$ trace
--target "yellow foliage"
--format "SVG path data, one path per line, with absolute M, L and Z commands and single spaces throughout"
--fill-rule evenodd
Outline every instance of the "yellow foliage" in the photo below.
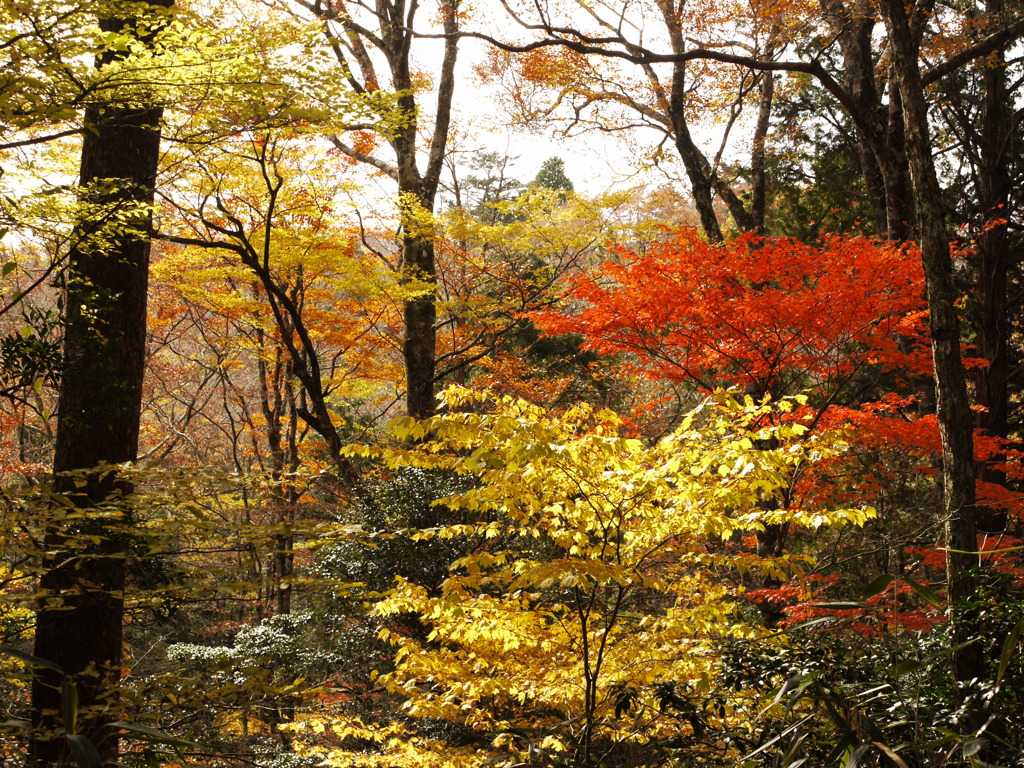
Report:
M 471 521 L 426 531 L 423 536 L 456 536 L 478 544 L 450 565 L 451 574 L 438 593 L 402 579 L 375 609 L 381 618 L 414 613 L 429 630 L 425 638 L 394 628 L 381 634 L 397 646 L 396 669 L 378 680 L 405 700 L 410 716 L 455 721 L 480 733 L 502 734 L 484 756 L 504 765 L 522 762 L 529 753 L 598 750 L 610 755 L 623 743 L 676 735 L 690 727 L 659 705 L 653 692 L 668 683 L 706 692 L 715 678 L 715 644 L 731 637 L 746 637 L 757 631 L 742 621 L 735 582 L 722 576 L 725 569 L 757 569 L 786 576 L 797 561 L 766 561 L 715 546 L 744 532 L 787 521 L 810 525 L 860 524 L 872 510 L 775 510 L 771 502 L 793 483 L 794 474 L 808 463 L 843 450 L 842 436 L 824 433 L 808 439 L 803 424 L 768 419 L 792 408 L 719 394 L 689 414 L 672 434 L 652 444 L 624 435 L 617 415 L 579 404 L 558 415 L 516 398 L 452 387 L 442 397 L 446 413 L 423 422 L 403 417 L 391 425 L 399 437 L 419 441 L 413 448 L 370 451 L 393 466 L 419 466 L 474 477 L 473 487 L 436 502 Z M 400 736 L 382 747 L 383 765 L 419 765 L 417 747 Z M 434 743 L 435 756 L 459 765 L 465 753 Z

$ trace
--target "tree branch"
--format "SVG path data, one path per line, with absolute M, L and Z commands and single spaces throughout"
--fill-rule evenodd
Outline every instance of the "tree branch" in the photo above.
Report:
M 334 146 L 346 155 L 360 162 L 367 164 L 380 170 L 395 181 L 398 181 L 398 171 L 396 167 L 383 160 L 359 151 L 344 142 L 336 135 L 331 135 L 328 138 Z

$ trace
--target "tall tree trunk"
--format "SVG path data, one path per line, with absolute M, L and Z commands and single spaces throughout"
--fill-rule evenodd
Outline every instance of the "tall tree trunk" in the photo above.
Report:
M 117 717 L 122 654 L 122 627 L 131 513 L 126 497 L 133 487 L 124 477 L 103 467 L 136 460 L 145 354 L 150 220 L 159 150 L 161 109 L 104 104 L 87 109 L 80 169 L 85 215 L 76 228 L 66 276 L 66 322 L 63 375 L 59 394 L 54 469 L 57 500 L 53 523 L 46 536 L 40 603 L 36 615 L 35 655 L 59 665 L 77 688 L 80 710 L 76 728 L 105 754 L 116 755 L 118 736 L 104 725 Z M 71 764 L 63 734 L 71 725 L 60 720 L 62 677 L 44 669 L 33 682 L 31 704 L 36 731 L 30 748 L 33 759 L 49 765 Z M 111 33 L 133 26 L 133 20 L 102 19 L 100 28 Z M 83 516 L 72 524 L 59 520 L 72 512 Z M 152 4 L 168 8 L 169 0 Z
M 1005 438 L 1008 434 L 1009 325 L 1007 313 L 1007 281 L 1012 258 L 1009 247 L 1008 231 L 1011 184 L 1009 154 L 1013 129 L 1013 118 L 1007 90 L 1004 52 L 1000 49 L 985 63 L 983 75 L 984 91 L 981 114 L 978 178 L 978 202 L 982 218 L 980 235 L 977 240 L 977 345 L 980 355 L 988 364 L 977 371 L 977 400 L 985 408 L 977 413 L 976 425 L 991 436 Z M 979 527 L 985 532 L 1000 532 L 1006 527 L 1006 514 L 1003 510 L 983 508 L 979 510 Z M 986 12 L 995 22 L 1005 11 L 1005 0 L 987 0 Z M 1005 473 L 985 468 L 980 474 L 985 480 L 998 484 L 1005 483 Z
M 932 158 L 927 109 L 918 61 L 918 47 L 902 0 L 881 0 L 880 7 L 889 35 L 893 66 L 901 97 L 918 232 L 927 289 L 935 379 L 937 413 L 942 446 L 947 556 L 947 584 L 950 604 L 953 610 L 953 659 L 956 678 L 963 683 L 981 675 L 984 670 L 977 645 L 959 647 L 975 635 L 973 623 L 954 612 L 973 596 L 976 583 L 971 571 L 977 564 L 977 557 L 970 554 L 977 547 L 973 447 L 973 422 L 960 350 L 960 328 L 955 304 L 957 297 L 941 195 Z
M 429 293 L 407 300 L 404 308 L 405 330 L 403 345 L 407 378 L 407 411 L 416 418 L 428 418 L 436 413 L 436 276 L 435 251 L 432 237 L 417 233 L 410 237 L 407 232 L 403 252 L 403 269 L 411 272 L 415 279 L 425 278 L 434 287 Z M 455 67 L 458 51 L 459 12 L 461 0 L 442 0 L 440 7 L 446 39 L 438 86 L 437 108 L 428 159 L 422 176 L 416 169 L 415 137 L 405 144 L 395 143 L 396 152 L 402 147 L 406 156 L 399 152 L 399 176 L 400 192 L 413 191 L 419 204 L 428 212 L 433 213 L 446 149 L 451 118 L 451 107 L 455 86 Z M 396 72 L 395 84 L 402 88 L 412 88 L 412 80 L 408 80 L 410 60 L 407 49 Z M 414 173 L 403 173 L 403 164 L 410 165 Z
M 880 162 L 885 193 L 886 219 L 886 234 L 891 239 L 901 241 L 910 238 L 917 221 L 916 201 L 917 197 L 912 178 L 908 178 L 908 170 L 913 177 L 913 171 L 908 153 L 905 121 L 906 112 L 902 105 L 902 94 L 896 85 L 890 88 L 886 114 L 883 144 L 879 150 Z M 896 73 L 890 73 L 893 81 L 898 82 L 900 78 Z
M 405 323 L 403 346 L 407 384 L 407 413 L 417 418 L 428 418 L 436 413 L 436 265 L 432 233 L 407 226 L 402 241 L 402 268 L 404 277 L 411 281 L 421 281 L 426 288 L 424 292 L 405 301 L 403 312 Z M 446 39 L 438 86 L 437 109 L 426 168 L 421 174 L 417 161 L 417 124 L 414 118 L 398 130 L 392 144 L 396 154 L 400 204 L 407 208 L 410 198 L 427 214 L 433 213 L 448 136 L 455 83 L 455 65 L 458 51 L 459 11 L 460 0 L 442 0 L 440 8 Z M 389 60 L 393 83 L 399 94 L 398 104 L 404 113 L 414 116 L 417 112 L 411 68 L 412 15 L 415 8 L 414 4 L 410 8 L 407 29 L 382 29 L 384 39 L 391 35 Z
M 388 139 L 396 157 L 394 165 L 353 148 L 337 137 L 331 137 L 335 146 L 350 157 L 384 171 L 398 183 L 399 204 L 403 214 L 433 214 L 450 131 L 452 101 L 456 84 L 455 67 L 459 43 L 461 0 L 439 0 L 438 12 L 444 32 L 443 55 L 438 78 L 436 111 L 424 168 L 419 170 L 420 109 L 417 101 L 419 89 L 413 76 L 412 47 L 417 35 L 413 27 L 420 4 L 403 0 L 382 0 L 369 4 L 340 1 L 329 3 L 298 1 L 325 22 L 325 31 L 334 43 L 332 24 L 339 24 L 348 43 L 333 46 L 349 81 L 357 92 L 373 93 L 382 87 L 375 61 L 368 51 L 374 48 L 386 61 L 397 106 L 405 119 Z M 418 419 L 433 416 L 436 410 L 436 273 L 435 254 L 431 232 L 424 231 L 423 222 L 407 218 L 401 240 L 402 278 L 409 284 L 418 283 L 423 290 L 403 303 L 405 327 L 402 346 L 406 372 L 407 412 Z M 363 10 L 376 18 L 379 35 L 354 20 Z

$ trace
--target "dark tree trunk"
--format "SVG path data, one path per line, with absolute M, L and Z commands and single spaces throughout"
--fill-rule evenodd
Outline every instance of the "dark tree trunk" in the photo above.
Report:
M 1009 153 L 1014 124 L 1007 88 L 1004 55 L 1001 49 L 986 62 L 983 71 L 984 91 L 981 114 L 978 178 L 978 202 L 982 218 L 980 235 L 977 240 L 977 351 L 988 364 L 977 371 L 977 400 L 984 410 L 977 413 L 976 425 L 993 437 L 1006 438 L 1008 434 L 1009 325 L 1007 313 L 1007 282 L 1012 260 L 1009 248 L 1008 229 L 1011 182 Z M 1005 510 L 982 508 L 979 512 L 979 526 L 982 531 L 993 533 L 1002 531 L 1006 525 Z M 996 20 L 1005 10 L 1004 0 L 988 0 L 986 11 Z M 1005 473 L 985 468 L 981 473 L 983 479 L 998 484 L 1005 483 Z
M 403 308 L 404 328 L 402 349 L 405 364 L 407 389 L 406 398 L 408 414 L 419 419 L 431 417 L 436 411 L 435 388 L 436 360 L 436 263 L 431 233 L 422 231 L 421 215 L 433 213 L 439 175 L 433 178 L 429 168 L 426 174 L 421 174 L 417 162 L 417 126 L 414 120 L 398 131 L 392 145 L 396 155 L 400 205 L 405 222 L 401 245 L 402 280 L 423 289 L 418 295 L 405 300 Z M 413 93 L 407 40 L 403 44 L 394 43 L 393 50 L 406 52 L 390 59 L 394 84 L 401 94 L 398 105 L 408 114 L 415 114 L 418 110 Z
M 912 176 L 906 143 L 905 111 L 901 105 L 902 95 L 894 85 L 890 90 L 884 134 L 884 142 L 879 152 L 881 159 L 880 165 L 884 186 L 887 224 L 886 233 L 889 238 L 902 241 L 911 237 L 916 221 L 915 193 L 912 180 L 908 175 Z M 894 82 L 898 82 L 899 76 L 893 76 Z
M 906 148 L 913 188 L 918 234 L 926 280 L 935 377 L 936 402 L 942 447 L 947 556 L 947 584 L 950 604 L 953 608 L 953 659 L 956 678 L 964 683 L 984 673 L 977 643 L 962 649 L 958 647 L 975 635 L 972 622 L 954 613 L 975 594 L 975 580 L 971 570 L 977 566 L 977 557 L 970 554 L 976 547 L 975 480 L 973 454 L 973 421 L 961 357 L 959 321 L 955 304 L 957 297 L 941 195 L 932 158 L 925 94 L 918 63 L 918 46 L 901 0 L 882 0 L 880 6 L 889 35 L 893 66 L 900 93 L 906 133 Z
M 107 104 L 88 108 L 79 169 L 86 212 L 76 228 L 65 279 L 66 324 L 54 462 L 56 500 L 53 523 L 47 532 L 37 613 L 34 655 L 58 664 L 77 688 L 79 707 L 76 729 L 106 755 L 116 755 L 118 738 L 106 725 L 118 715 L 117 686 L 121 673 L 123 604 L 131 513 L 125 496 L 132 491 L 130 482 L 115 472 L 96 469 L 136 460 L 145 356 L 150 221 L 159 153 L 161 108 L 143 109 Z M 60 720 L 62 678 L 44 669 L 32 683 L 32 708 L 35 730 L 30 757 L 48 765 L 71 764 L 63 734 L 71 725 Z M 120 31 L 133 21 L 107 18 L 99 22 L 104 31 Z M 59 519 L 73 510 L 82 514 L 72 525 Z M 167 8 L 171 1 L 152 3 Z M 103 514 L 91 513 L 102 504 Z
M 783 555 L 789 530 L 789 524 L 766 523 L 763 530 L 755 532 L 757 555 L 762 558 L 773 559 L 779 558 Z M 756 602 L 764 627 L 773 628 L 778 626 L 786 616 L 785 609 L 786 605 L 785 601 L 776 601 L 764 596 Z M 759 587 L 765 590 L 776 590 L 782 585 L 782 581 L 773 576 L 763 576 Z M 778 501 L 770 500 L 762 504 L 765 511 L 773 511 L 779 508 Z
M 873 56 L 873 41 L 872 34 L 876 21 L 865 0 L 861 0 L 851 15 L 841 3 L 828 3 L 833 25 L 837 35 L 844 61 L 846 86 L 858 108 L 868 121 L 878 125 L 881 106 Z M 887 197 L 884 171 L 878 157 L 879 152 L 873 147 L 878 143 L 876 134 L 880 131 L 876 128 L 869 132 L 862 129 L 857 130 L 858 152 L 862 173 L 873 214 L 875 233 L 881 235 L 889 231 Z
M 714 206 L 714 198 L 717 194 L 726 205 L 740 231 L 752 231 L 758 229 L 760 225 L 732 188 L 719 177 L 707 158 L 692 139 L 685 113 L 685 63 L 680 62 L 674 65 L 670 102 L 670 116 L 674 143 L 682 161 L 691 187 L 691 192 L 701 223 L 701 227 L 710 242 L 716 243 L 725 240 Z M 759 152 L 762 168 L 768 122 L 766 115 L 763 120 L 759 121 L 760 141 L 755 143 L 755 152 Z M 770 110 L 772 90 L 768 85 L 762 95 L 762 105 L 767 98 L 767 109 Z M 763 75 L 770 80 L 770 72 Z M 763 183 L 759 189 L 763 197 Z
M 714 204 L 715 194 L 722 198 L 740 231 L 750 231 L 759 228 L 763 221 L 758 222 L 744 206 L 743 202 L 731 187 L 718 176 L 716 171 L 692 138 L 686 113 L 686 61 L 677 61 L 673 65 L 667 117 L 671 126 L 671 136 L 684 166 L 703 232 L 711 243 L 723 242 L 724 237 Z M 688 45 L 685 32 L 680 25 L 678 16 L 665 6 L 662 11 L 674 55 L 684 55 Z M 759 141 L 755 138 L 755 155 L 759 154 L 762 169 L 769 116 L 762 115 L 757 126 Z M 770 113 L 772 86 L 768 84 L 762 88 L 762 108 L 767 98 L 767 107 Z M 757 158 L 754 159 L 753 176 L 757 175 Z M 763 77 L 770 79 L 770 73 L 764 73 Z M 762 197 L 764 188 L 762 183 L 760 190 Z
M 86 512 L 83 519 L 71 526 L 55 525 L 47 535 L 34 655 L 58 664 L 77 685 L 80 709 L 78 729 L 103 752 L 116 753 L 117 737 L 103 725 L 116 717 L 118 708 L 116 687 L 121 671 L 123 600 L 131 513 L 123 497 L 132 490 L 130 483 L 113 472 L 95 472 L 98 466 L 136 460 L 144 366 L 150 218 L 160 140 L 161 109 L 132 110 L 110 105 L 88 109 L 81 159 L 81 183 L 89 188 L 84 197 L 87 205 L 108 206 L 115 212 L 91 210 L 77 228 L 66 279 L 67 322 L 64 345 L 64 368 L 59 397 L 54 469 L 59 516 L 74 509 Z M 59 723 L 61 678 L 50 672 L 37 676 L 32 689 L 32 710 L 40 731 L 32 746 L 33 758 L 52 765 L 68 762 L 63 739 L 51 739 L 46 731 L 63 731 L 68 724 Z M 117 509 L 119 517 L 90 516 L 88 511 L 101 504 Z M 128 231 L 112 222 L 127 213 Z M 105 30 L 120 30 L 121 22 L 106 21 Z
M 420 295 L 406 300 L 403 310 L 405 324 L 403 346 L 407 385 L 407 413 L 417 418 L 428 418 L 436 413 L 436 265 L 432 235 L 407 226 L 402 241 L 402 267 L 404 279 L 423 282 L 428 289 Z M 458 51 L 459 9 L 460 0 L 443 0 L 441 10 L 446 39 L 438 87 L 438 102 L 430 149 L 425 169 L 421 174 L 417 162 L 417 124 L 413 119 L 398 131 L 392 145 L 396 154 L 400 201 L 404 207 L 410 197 L 427 214 L 433 213 L 447 142 L 455 83 L 455 65 Z M 408 28 L 396 32 L 388 57 L 394 85 L 400 94 L 399 105 L 409 115 L 417 112 L 411 73 L 410 47 L 413 34 L 410 9 Z
M 429 293 L 407 300 L 404 306 L 405 330 L 403 340 L 403 349 L 407 378 L 407 410 L 410 415 L 420 419 L 434 415 L 436 408 L 435 394 L 436 342 L 436 294 L 432 288 Z M 433 243 L 424 237 L 405 237 L 403 253 L 403 268 L 410 279 L 426 281 L 431 287 L 435 284 L 436 274 Z
M 271 566 L 272 584 L 266 596 L 266 613 L 276 602 L 276 612 L 280 615 L 290 614 L 292 606 L 292 588 L 290 582 L 294 572 L 294 527 L 299 494 L 294 481 L 300 462 L 298 452 L 299 411 L 293 382 L 296 367 L 305 366 L 304 360 L 295 361 L 279 347 L 274 348 L 274 365 L 269 367 L 263 357 L 268 351 L 264 333 L 257 331 L 257 342 L 262 353 L 258 362 L 260 403 L 265 425 L 265 433 L 271 461 L 270 471 L 272 481 L 270 502 L 274 505 L 274 524 L 278 529 L 274 536 L 274 546 Z M 302 275 L 290 294 L 297 307 L 301 305 Z M 293 334 L 292 327 L 286 323 L 281 329 L 282 334 Z
M 856 135 L 861 169 L 872 210 L 876 233 L 900 240 L 908 236 L 913 217 L 913 207 L 903 142 L 903 120 L 898 91 L 890 89 L 888 105 L 882 102 L 882 90 L 877 80 L 873 32 L 876 22 L 872 3 L 867 0 L 858 0 L 853 4 L 823 0 L 822 5 L 843 57 L 845 89 L 849 95 L 848 109 L 857 126 Z
M 686 126 L 682 125 L 674 129 L 675 144 L 683 162 L 691 188 L 691 194 L 701 222 L 701 227 L 709 241 L 713 243 L 721 243 L 724 239 L 714 208 L 714 202 L 711 181 L 703 171 L 698 158 L 699 151 L 693 143 Z
M 455 68 L 459 41 L 461 0 L 440 0 L 438 11 L 445 36 L 442 61 L 437 84 L 437 103 L 424 170 L 420 171 L 418 87 L 412 75 L 412 45 L 417 36 L 414 26 L 419 3 L 402 0 L 379 0 L 372 4 L 352 3 L 375 16 L 379 35 L 352 20 L 359 12 L 350 13 L 343 0 L 332 4 L 301 3 L 326 22 L 325 31 L 333 38 L 331 23 L 339 24 L 347 36 L 347 46 L 334 46 L 347 78 L 356 90 L 369 93 L 382 88 L 376 65 L 368 50 L 375 48 L 387 64 L 398 109 L 406 118 L 388 139 L 395 154 L 395 165 L 361 152 L 333 136 L 335 146 L 350 157 L 384 171 L 398 184 L 399 202 L 403 215 L 411 212 L 432 214 L 444 163 L 451 120 L 451 106 L 456 83 Z M 402 278 L 409 284 L 420 283 L 421 293 L 404 301 L 403 313 L 405 324 L 403 345 L 407 390 L 407 412 L 418 419 L 433 416 L 436 410 L 436 267 L 432 233 L 423 230 L 422 223 L 407 219 L 401 239 Z
M 759 108 L 758 117 L 754 133 L 751 160 L 751 180 L 750 221 L 752 230 L 763 234 L 765 222 L 767 187 L 766 163 L 767 139 L 770 128 L 770 120 L 774 97 L 774 76 L 772 72 L 761 72 Z

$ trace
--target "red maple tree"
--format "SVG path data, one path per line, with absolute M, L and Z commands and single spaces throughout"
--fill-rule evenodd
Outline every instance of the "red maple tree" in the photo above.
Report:
M 649 376 L 680 382 L 692 382 L 705 391 L 729 386 L 757 396 L 813 392 L 818 403 L 832 402 L 857 377 L 869 373 L 897 374 L 904 382 L 931 371 L 924 325 L 924 282 L 919 258 L 905 246 L 861 238 L 830 238 L 816 246 L 789 239 L 764 239 L 746 235 L 723 245 L 711 245 L 691 229 L 683 229 L 641 254 L 617 248 L 618 261 L 605 263 L 596 272 L 577 279 L 561 308 L 532 315 L 546 333 L 582 333 L 584 347 L 606 354 L 628 354 L 631 367 Z

